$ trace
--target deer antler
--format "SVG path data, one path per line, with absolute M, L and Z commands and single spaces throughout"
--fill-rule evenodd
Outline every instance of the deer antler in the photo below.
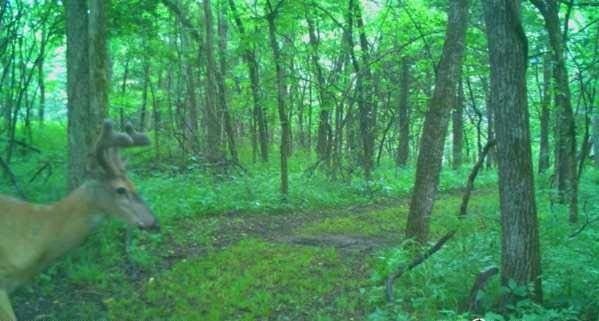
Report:
M 103 126 L 96 145 L 94 155 L 98 165 L 102 168 L 109 177 L 115 177 L 124 175 L 125 169 L 119 153 L 120 148 L 124 148 L 149 145 L 150 141 L 146 134 L 134 131 L 132 124 L 128 122 L 125 128 L 126 133 L 114 131 L 112 121 L 108 119 L 104 121 Z

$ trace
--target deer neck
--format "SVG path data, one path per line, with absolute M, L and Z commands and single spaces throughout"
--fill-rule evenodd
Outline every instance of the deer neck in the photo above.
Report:
M 90 182 L 83 185 L 77 189 L 60 201 L 47 207 L 47 218 L 53 221 L 49 225 L 49 230 L 55 234 L 49 236 L 52 242 L 48 242 L 48 247 L 46 255 L 49 261 L 60 256 L 71 249 L 80 245 L 99 223 L 101 222 L 105 215 L 97 207 L 93 201 L 94 194 L 97 187 L 94 182 Z

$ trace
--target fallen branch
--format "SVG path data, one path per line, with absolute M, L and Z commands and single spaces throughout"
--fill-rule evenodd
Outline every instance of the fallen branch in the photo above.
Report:
M 435 253 L 441 249 L 446 242 L 452 238 L 455 234 L 457 230 L 452 230 L 446 234 L 435 243 L 432 247 L 422 254 L 414 259 L 409 265 L 399 268 L 396 272 L 392 274 L 387 278 L 386 285 L 386 291 L 387 299 L 389 302 L 393 300 L 393 285 L 394 281 L 403 275 L 404 273 L 409 271 L 421 264 Z
M 479 292 L 484 289 L 489 280 L 495 275 L 499 273 L 499 268 L 493 266 L 485 269 L 478 274 L 472 287 L 468 298 L 463 305 L 464 309 L 463 313 L 467 311 L 478 313 L 480 312 L 480 301 L 478 297 Z
M 468 178 L 467 184 L 465 189 L 460 208 L 459 216 L 464 217 L 467 213 L 467 209 L 471 193 L 474 187 L 474 182 L 477 176 L 479 171 L 482 166 L 487 155 L 492 147 L 496 144 L 496 140 L 490 140 L 484 147 L 479 158 L 477 162 L 474 166 Z

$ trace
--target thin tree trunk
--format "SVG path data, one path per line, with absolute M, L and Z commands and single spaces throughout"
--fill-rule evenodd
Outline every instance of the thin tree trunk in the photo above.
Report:
M 128 79 L 129 67 L 130 60 L 128 56 L 127 57 L 125 62 L 123 78 L 121 85 L 121 93 L 120 93 L 123 98 L 126 93 L 127 83 Z M 125 124 L 124 106 L 121 103 L 121 106 L 119 106 L 119 120 L 121 128 L 124 128 Z
M 406 167 L 409 157 L 410 143 L 409 139 L 410 135 L 410 115 L 409 104 L 410 82 L 410 65 L 409 58 L 405 57 L 401 61 L 400 86 L 400 92 L 398 113 L 399 123 L 399 136 L 398 149 L 396 161 L 396 165 L 400 167 Z
M 361 53 L 361 65 L 358 72 L 363 73 L 359 79 L 361 84 L 359 94 L 359 116 L 359 123 L 362 141 L 362 164 L 364 171 L 365 179 L 370 180 L 374 166 L 373 157 L 374 157 L 376 110 L 374 102 L 375 90 L 370 67 L 368 42 L 366 37 L 360 2 L 356 2 L 354 7 L 356 24 L 358 31 Z
M 142 102 L 140 110 L 140 114 L 139 125 L 140 130 L 145 130 L 147 123 L 147 111 L 148 97 L 148 93 L 150 78 L 150 66 L 147 60 L 144 64 L 144 73 L 142 97 Z M 148 59 L 150 58 L 145 58 Z
M 468 22 L 469 10 L 469 0 L 458 0 L 450 2 L 448 10 L 448 22 L 444 47 L 436 76 L 435 87 L 424 122 L 417 165 L 415 182 L 411 200 L 406 230 L 406 237 L 415 238 L 419 243 L 424 243 L 428 240 L 430 216 L 437 190 L 442 163 L 443 152 L 451 108 L 455 105 L 455 96 L 465 49 L 465 36 Z
M 216 80 L 217 69 L 214 54 L 213 18 L 211 4 L 211 0 L 203 0 L 203 6 L 204 16 L 205 38 L 204 46 L 205 48 L 206 72 L 206 80 L 205 97 L 206 105 L 204 110 L 206 129 L 206 158 L 209 163 L 213 164 L 222 160 L 223 155 L 220 137 L 221 122 L 216 108 L 217 92 L 217 78 Z
M 225 130 L 228 140 L 228 145 L 231 159 L 234 163 L 239 164 L 239 160 L 236 143 L 235 134 L 232 123 L 231 117 L 227 103 L 227 95 L 225 82 L 225 78 L 227 70 L 227 63 L 226 59 L 227 49 L 227 31 L 228 27 L 225 15 L 226 11 L 226 7 L 221 0 L 218 18 L 218 28 L 219 38 L 218 42 L 219 50 L 219 62 L 220 70 L 216 73 L 219 92 L 219 102 L 222 115 L 223 113 L 223 118 Z
M 452 147 L 453 161 L 452 165 L 454 169 L 458 169 L 462 165 L 463 161 L 463 148 L 464 136 L 463 113 L 465 100 L 464 97 L 464 93 L 463 82 L 459 81 L 457 94 L 457 98 L 455 108 L 452 114 L 452 134 L 453 142 Z
M 558 126 L 556 170 L 556 176 L 560 202 L 567 202 L 569 205 L 569 221 L 575 224 L 578 220 L 578 209 L 577 202 L 578 186 L 576 168 L 576 133 L 574 117 L 571 102 L 571 97 L 567 70 L 565 58 L 565 40 L 560 30 L 559 21 L 559 7 L 560 3 L 556 0 L 532 0 L 533 4 L 537 7 L 543 16 L 545 21 L 545 27 L 549 36 L 549 41 L 552 49 L 553 65 L 553 71 L 555 83 L 555 103 L 558 110 L 557 116 L 558 122 Z
M 550 113 L 551 93 L 551 63 L 549 55 L 545 55 L 543 62 L 543 84 L 540 119 L 540 137 L 539 160 L 539 164 L 538 169 L 539 173 L 543 173 L 550 167 L 549 136 Z
M 317 145 L 316 149 L 319 161 L 324 162 L 327 166 L 331 155 L 331 138 L 330 111 L 329 112 L 331 101 L 320 63 L 319 50 L 319 40 L 317 37 L 313 21 L 308 12 L 306 12 L 306 19 L 309 31 L 309 41 L 311 46 L 310 55 L 317 81 L 319 98 L 319 121 L 317 135 Z
M 280 158 L 280 173 L 281 181 L 280 190 L 284 200 L 287 200 L 288 190 L 288 163 L 290 131 L 290 126 L 288 120 L 288 116 L 285 103 L 286 89 L 285 75 L 284 74 L 279 46 L 276 37 L 277 31 L 275 21 L 277 12 L 272 7 L 270 0 L 267 0 L 267 4 L 269 11 L 267 17 L 269 33 L 270 43 L 273 54 L 273 59 L 275 64 L 277 85 L 277 102 L 279 118 L 281 129 Z
M 39 100 L 38 115 L 38 120 L 41 126 L 43 125 L 45 117 L 46 93 L 44 71 L 44 67 L 45 53 L 47 37 L 45 36 L 45 32 L 42 32 L 42 37 L 40 45 L 40 54 L 42 58 L 38 65 L 38 83 L 40 94 Z
M 261 99 L 260 90 L 259 69 L 255 51 L 251 46 L 247 46 L 243 53 L 243 57 L 247 65 L 250 78 L 253 107 L 254 111 L 253 113 L 257 127 L 259 147 L 260 147 L 260 157 L 263 162 L 267 162 L 269 157 L 268 135 L 267 128 L 265 111 Z M 242 21 L 240 18 L 235 5 L 235 0 L 229 0 L 229 4 L 232 14 L 240 33 L 241 38 L 247 41 L 249 40 Z
M 526 87 L 527 41 L 520 19 L 520 0 L 488 0 L 483 2 L 486 21 L 491 71 L 491 90 L 490 105 L 496 116 L 495 125 L 497 140 L 502 239 L 501 272 L 501 284 L 507 288 L 512 281 L 526 290 L 532 282 L 533 288 L 532 299 L 542 302 L 541 268 L 538 227 L 535 198 Z M 504 304 L 511 304 L 518 297 L 511 291 L 504 293 Z

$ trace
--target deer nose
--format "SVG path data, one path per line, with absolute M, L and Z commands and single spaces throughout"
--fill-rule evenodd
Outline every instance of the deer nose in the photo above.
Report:
M 140 226 L 141 229 L 151 232 L 159 232 L 161 228 L 160 229 L 160 225 L 157 219 L 155 219 L 149 224 L 145 224 Z

